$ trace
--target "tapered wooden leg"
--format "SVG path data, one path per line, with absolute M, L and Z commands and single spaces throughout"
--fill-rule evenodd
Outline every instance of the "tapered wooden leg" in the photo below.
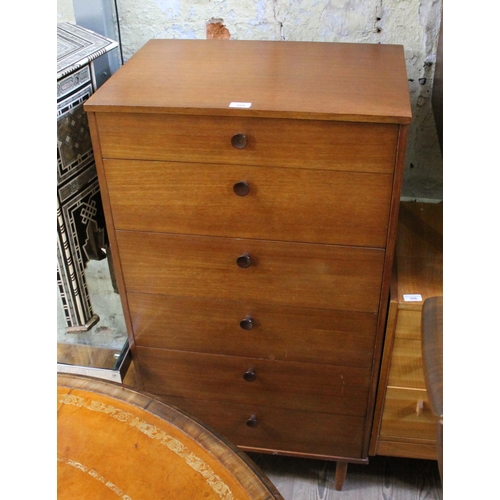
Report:
M 335 490 L 339 491 L 342 490 L 343 485 L 346 477 L 348 463 L 344 461 L 337 461 L 336 463 L 335 482 Z

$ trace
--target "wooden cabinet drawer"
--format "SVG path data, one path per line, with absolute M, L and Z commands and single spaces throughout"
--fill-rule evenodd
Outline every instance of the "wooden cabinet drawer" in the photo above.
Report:
M 432 443 L 436 441 L 436 423 L 438 418 L 433 415 L 430 409 L 427 399 L 427 395 L 426 390 L 393 388 L 389 387 L 387 390 L 380 432 L 380 438 L 391 438 L 412 439 L 422 441 L 428 441 Z M 419 401 L 423 401 L 423 410 L 420 417 L 417 412 L 417 405 Z
M 371 312 L 378 313 L 380 290 L 384 258 L 384 250 L 321 245 L 178 235 L 116 231 L 125 285 L 128 291 L 189 297 L 212 298 L 227 300 L 250 300 L 258 302 L 308 307 Z M 236 260 L 247 254 L 251 260 L 250 268 L 240 268 Z
M 399 309 L 397 315 L 397 320 L 395 332 L 395 338 L 420 341 L 421 337 L 421 310 L 414 311 L 410 310 Z
M 396 338 L 394 341 L 391 363 L 388 380 L 388 386 L 402 387 L 420 389 L 425 389 L 425 382 L 423 370 L 423 365 L 421 355 L 421 342 L 414 340 L 405 340 Z
M 137 347 L 138 361 L 145 390 L 154 394 L 240 403 L 321 412 L 361 416 L 365 416 L 370 380 L 370 370 L 348 367 L 274 361 L 259 359 L 144 348 Z M 254 381 L 248 381 L 243 377 L 249 370 L 254 372 Z
M 162 397 L 165 401 L 188 412 L 241 448 L 251 451 L 259 451 L 278 452 L 290 455 L 297 453 L 303 453 L 314 456 L 362 458 L 362 448 L 364 425 L 364 418 L 350 416 L 292 410 L 254 405 L 243 405 L 216 401 L 188 399 L 173 397 Z M 253 414 L 256 418 L 257 427 L 250 427 L 247 422 Z
M 377 454 L 394 457 L 413 458 L 427 460 L 436 460 L 437 455 L 436 442 L 413 440 L 410 441 L 406 440 L 400 441 L 395 438 L 391 439 L 380 439 L 378 443 Z
M 138 346 L 278 360 L 343 365 L 370 369 L 372 364 L 377 315 L 370 313 L 360 313 L 262 304 L 249 302 L 221 301 L 210 299 L 194 299 L 148 294 L 128 293 L 128 303 L 131 314 L 135 340 Z
M 392 175 L 385 175 L 355 172 L 333 172 L 322 170 L 271 168 L 251 166 L 238 166 L 116 160 L 105 160 L 106 177 L 113 210 L 113 221 L 116 229 L 279 240 L 378 247 L 385 247 L 392 187 Z
M 380 173 L 392 173 L 395 167 L 396 149 L 399 127 L 393 124 L 348 123 L 312 120 L 298 120 L 208 116 L 197 116 L 161 114 L 123 113 L 102 113 L 97 115 L 97 125 L 103 158 L 180 161 L 184 162 L 238 164 L 358 171 Z M 248 143 L 242 150 L 232 146 L 232 137 L 237 134 L 245 134 Z

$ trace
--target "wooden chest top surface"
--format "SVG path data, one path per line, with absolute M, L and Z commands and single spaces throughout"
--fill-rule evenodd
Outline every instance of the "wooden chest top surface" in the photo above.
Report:
M 191 40 L 150 40 L 107 82 L 86 102 L 86 111 L 117 111 L 223 115 L 232 116 L 290 117 L 296 118 L 409 124 L 411 115 L 404 51 L 401 45 L 359 44 L 312 42 Z M 231 103 L 251 103 L 247 108 L 230 107 Z

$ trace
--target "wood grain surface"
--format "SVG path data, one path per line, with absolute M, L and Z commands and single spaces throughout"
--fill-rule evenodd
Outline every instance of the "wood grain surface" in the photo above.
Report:
M 349 367 L 274 361 L 252 358 L 226 356 L 137 347 L 137 361 L 141 365 L 145 390 L 154 394 L 227 402 L 303 410 L 312 410 L 319 412 L 358 416 L 365 416 L 371 370 Z M 249 371 L 254 371 L 255 381 L 245 381 L 244 374 Z
M 380 381 L 370 448 L 372 454 L 378 453 L 415 458 L 437 458 L 436 445 L 436 418 L 431 414 L 425 383 L 422 356 L 421 335 L 422 305 L 427 298 L 435 294 L 442 294 L 443 280 L 442 204 L 418 203 L 405 202 L 401 204 L 396 245 L 395 265 L 391 289 L 391 297 Z M 405 294 L 421 295 L 421 300 L 405 300 Z
M 134 293 L 130 292 L 127 297 L 132 318 L 134 335 L 138 346 L 268 359 L 273 360 L 342 365 L 369 369 L 372 365 L 372 352 L 375 335 L 377 316 L 372 313 L 328 310 L 265 304 L 255 301 L 246 300 L 241 302 L 198 298 L 184 298 L 172 296 Z M 251 330 L 244 330 L 239 323 L 248 317 L 252 319 Z
M 238 115 L 276 117 L 312 117 L 338 120 L 387 122 L 407 124 L 412 120 L 403 45 L 309 42 L 197 40 L 151 40 L 86 102 L 85 108 L 90 111 L 135 111 Z M 229 108 L 231 102 L 252 103 L 249 109 Z
M 397 302 L 393 305 L 397 311 L 397 327 L 395 330 L 395 338 L 406 340 L 421 341 L 421 330 L 420 326 L 421 320 L 421 311 L 417 310 L 411 310 L 399 308 Z M 398 300 L 395 297 L 395 302 Z
M 394 169 L 396 146 L 398 138 L 398 129 L 397 125 L 377 124 L 345 123 L 311 120 L 298 120 L 196 116 L 195 120 L 190 116 L 162 114 L 135 114 L 99 113 L 96 117 L 104 159 L 116 159 L 162 160 L 186 162 L 268 166 L 382 173 L 391 174 Z M 234 134 L 245 134 L 248 144 L 240 150 L 233 147 L 231 141 Z
M 419 460 L 427 460 L 432 461 L 435 465 L 436 461 L 436 443 L 429 444 L 425 441 L 421 442 L 417 441 L 412 441 L 408 439 L 405 441 L 392 441 L 390 437 L 389 437 L 379 441 L 377 450 L 378 454 L 388 457 L 413 458 Z
M 256 451 L 289 456 L 307 455 L 311 458 L 321 459 L 328 457 L 329 460 L 348 457 L 352 460 L 361 459 L 364 421 L 362 417 L 286 409 L 255 404 L 245 404 L 197 399 L 188 399 L 162 395 L 162 399 L 191 413 L 199 416 L 199 418 L 228 438 L 240 448 L 247 451 Z M 247 420 L 253 415 L 255 416 L 257 425 L 253 427 L 247 426 Z M 334 431 L 341 428 L 342 432 Z
M 394 341 L 391 364 L 388 381 L 388 386 L 399 387 L 414 388 L 425 389 L 425 384 L 422 359 L 421 350 L 421 340 L 409 340 L 396 338 Z
M 116 231 L 120 252 L 120 257 L 127 291 L 182 296 L 239 300 L 258 299 L 259 302 L 331 309 L 371 312 L 378 312 L 381 279 L 384 261 L 384 251 L 377 249 L 292 243 L 246 239 L 174 235 L 163 233 Z M 239 268 L 235 260 L 245 253 L 251 257 L 252 265 L 246 269 Z
M 411 440 L 422 443 L 433 445 L 435 454 L 436 432 L 436 423 L 438 419 L 432 413 L 425 390 L 394 388 L 390 386 L 387 390 L 384 415 L 380 432 L 381 438 L 390 439 L 397 441 L 406 441 Z M 417 406 L 419 401 L 423 402 L 423 410 L 420 415 L 417 411 Z
M 392 176 L 352 172 L 332 172 L 320 170 L 197 164 L 190 163 L 105 160 L 105 167 L 116 229 L 202 235 L 250 238 L 375 247 L 383 248 L 386 244 L 390 202 L 392 191 Z M 237 182 L 246 182 L 249 193 L 239 197 L 234 191 Z
M 442 295 L 443 289 L 443 204 L 425 203 L 401 203 L 396 248 L 398 280 L 398 286 L 397 290 L 399 307 L 405 309 L 421 311 L 423 303 L 427 298 Z M 404 294 L 420 294 L 423 299 L 418 302 L 409 302 L 404 299 Z

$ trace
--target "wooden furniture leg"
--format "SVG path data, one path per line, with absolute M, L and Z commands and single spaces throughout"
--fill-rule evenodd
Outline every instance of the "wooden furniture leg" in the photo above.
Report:
M 348 463 L 344 461 L 338 461 L 336 462 L 335 485 L 335 490 L 339 491 L 342 490 L 343 485 L 346 477 Z

